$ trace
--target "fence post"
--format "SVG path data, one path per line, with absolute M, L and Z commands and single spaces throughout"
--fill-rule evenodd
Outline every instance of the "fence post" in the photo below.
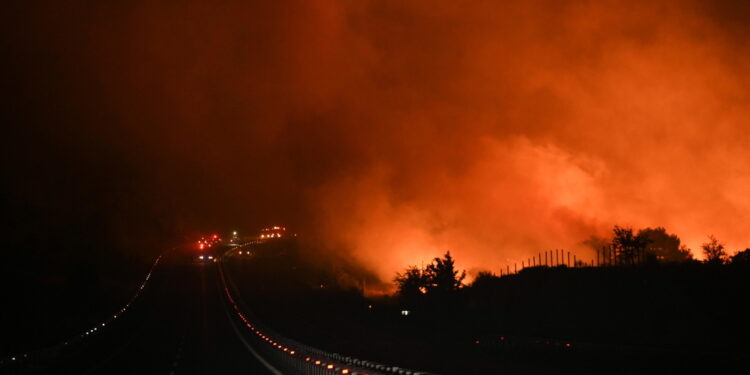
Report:
M 597 247 L 596 252 L 596 265 L 599 266 L 600 266 L 599 251 L 600 251 Z
M 611 252 L 612 250 L 610 246 L 608 246 L 605 248 L 605 252 L 606 258 L 605 256 L 604 262 L 605 266 L 611 266 Z
M 612 263 L 613 257 L 612 258 L 613 250 L 614 250 L 610 245 L 607 249 L 607 260 L 606 262 L 608 266 L 613 266 L 613 261 Z
M 604 262 L 605 266 L 611 266 L 611 252 L 612 250 L 610 246 L 607 246 L 605 249 L 605 254 Z
M 613 263 L 615 266 L 618 265 L 619 259 L 618 260 L 617 248 L 615 248 L 613 252 Z

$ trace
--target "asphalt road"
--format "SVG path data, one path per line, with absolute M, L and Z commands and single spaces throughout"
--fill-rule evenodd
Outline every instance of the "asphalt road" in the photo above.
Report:
M 64 374 L 265 374 L 270 373 L 253 355 L 237 335 L 228 317 L 226 303 L 220 289 L 218 276 L 215 264 L 193 264 L 188 253 L 176 250 L 166 255 L 152 276 L 149 284 L 130 310 L 113 324 L 99 331 L 93 336 L 51 361 L 24 366 L 22 373 Z

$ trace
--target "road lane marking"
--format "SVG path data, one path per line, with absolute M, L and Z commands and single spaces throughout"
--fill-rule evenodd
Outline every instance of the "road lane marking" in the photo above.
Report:
M 225 313 L 227 316 L 233 329 L 237 335 L 246 347 L 269 371 L 275 375 L 284 375 L 258 354 L 247 341 L 236 326 L 231 316 L 228 311 L 224 308 Z
M 237 327 L 226 307 L 226 303 L 222 303 L 224 311 L 233 329 L 242 342 L 245 346 L 253 355 L 262 364 L 274 375 L 283 375 L 283 373 L 278 370 L 261 356 L 254 349 L 248 342 Z
M 183 333 L 182 337 L 178 345 L 176 352 L 176 354 L 172 363 L 171 369 L 169 373 L 169 375 L 174 375 L 178 366 L 178 363 L 180 359 L 183 345 L 185 340 L 185 334 Z

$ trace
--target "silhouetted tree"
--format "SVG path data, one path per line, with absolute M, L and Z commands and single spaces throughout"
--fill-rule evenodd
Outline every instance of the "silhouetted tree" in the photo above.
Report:
M 643 229 L 638 232 L 638 237 L 644 237 L 648 242 L 645 246 L 646 253 L 655 260 L 665 262 L 685 262 L 693 259 L 692 253 L 688 248 L 681 244 L 681 240 L 674 234 L 670 234 L 661 226 L 656 228 L 647 228 Z
M 748 248 L 744 250 L 736 253 L 736 254 L 731 257 L 731 263 L 737 265 L 741 265 L 750 266 L 750 248 Z
M 677 257 L 682 259 L 681 261 L 687 262 L 696 261 L 694 257 L 693 258 L 693 254 L 692 250 L 685 245 L 680 245 L 680 247 L 678 250 L 680 254 L 680 255 Z
M 499 278 L 492 273 L 493 272 L 485 271 L 480 271 L 472 282 L 471 285 L 473 287 L 481 286 L 482 285 L 486 285 L 492 282 L 493 281 L 498 279 Z
M 645 251 L 646 245 L 650 242 L 644 233 L 639 233 L 634 236 L 632 228 L 626 228 L 615 226 L 613 230 L 614 234 L 612 244 L 613 249 L 617 251 L 618 257 L 622 263 L 631 264 L 635 263 L 638 256 Z
M 704 262 L 711 264 L 724 264 L 726 261 L 728 256 L 725 250 L 725 245 L 717 240 L 713 235 L 709 235 L 709 241 L 701 245 L 702 250 L 705 258 Z
M 428 279 L 428 292 L 436 292 L 441 294 L 454 292 L 462 286 L 462 282 L 466 275 L 465 271 L 459 272 L 455 267 L 454 261 L 450 254 L 449 250 L 442 258 L 437 257 L 425 268 L 425 273 Z
M 394 280 L 397 285 L 397 294 L 402 298 L 409 301 L 413 301 L 426 292 L 429 281 L 428 277 L 424 271 L 416 266 L 411 266 L 406 269 L 404 273 L 397 273 L 397 274 Z

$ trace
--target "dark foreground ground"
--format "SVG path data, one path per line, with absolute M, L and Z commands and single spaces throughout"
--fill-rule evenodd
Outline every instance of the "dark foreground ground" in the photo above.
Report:
M 0 373 L 81 374 L 266 374 L 267 370 L 254 358 L 237 336 L 228 320 L 225 303 L 220 292 L 215 265 L 193 265 L 190 260 L 194 254 L 177 250 L 166 255 L 156 268 L 143 294 L 133 303 L 132 308 L 114 322 L 76 343 L 35 360 L 28 360 L 22 365 L 0 367 Z M 49 319 L 56 320 L 54 311 L 50 311 Z M 90 327 L 79 327 L 83 331 Z
M 335 275 L 326 275 L 322 268 L 297 254 L 294 246 L 258 247 L 251 256 L 238 257 L 227 263 L 227 268 L 253 310 L 266 323 L 289 336 L 326 350 L 400 366 L 443 374 L 595 374 L 746 373 L 750 368 L 749 310 L 745 305 L 749 273 L 741 269 L 703 267 L 699 265 L 629 269 L 540 269 L 501 279 L 490 278 L 448 299 L 424 299 L 405 306 L 401 301 L 386 298 L 368 299 L 359 290 L 337 287 Z M 402 309 L 409 309 L 408 317 L 401 314 Z
M 241 291 L 243 301 L 265 325 L 303 343 L 350 356 L 440 374 L 628 374 L 747 373 L 750 368 L 750 325 L 747 305 L 748 271 L 737 267 L 705 267 L 699 264 L 634 268 L 588 269 L 532 269 L 512 277 L 486 278 L 452 296 L 406 301 L 389 298 L 365 298 L 341 272 L 344 266 L 330 267 L 331 260 L 303 255 L 293 243 L 278 241 L 245 248 L 244 255 L 225 255 L 225 273 Z M 0 365 L 0 373 L 81 374 L 260 374 L 269 373 L 240 340 L 230 321 L 227 302 L 221 293 L 216 264 L 194 265 L 195 250 L 176 250 L 168 253 L 154 270 L 149 283 L 127 313 L 74 344 L 54 349 L 12 365 Z M 49 309 L 47 326 L 66 323 L 65 315 Z M 71 336 L 92 327 L 88 325 L 69 332 Z M 19 325 L 28 326 L 29 321 L 19 318 Z M 12 346 L 6 334 L 4 346 Z

